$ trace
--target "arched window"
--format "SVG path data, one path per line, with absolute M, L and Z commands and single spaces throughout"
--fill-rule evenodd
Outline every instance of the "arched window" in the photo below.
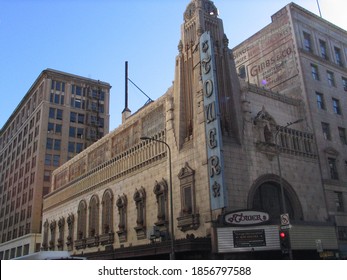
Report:
M 168 187 L 166 182 L 164 179 L 159 182 L 156 181 L 153 191 L 156 196 L 157 204 L 157 222 L 155 222 L 155 225 L 160 226 L 164 225 L 167 223 L 168 215 Z
M 125 194 L 121 195 L 123 196 L 118 196 L 116 203 L 118 209 L 119 219 L 118 229 L 120 229 L 117 232 L 119 239 L 120 242 L 126 242 L 127 238 L 127 198 Z
M 113 195 L 111 190 L 107 190 L 104 194 L 103 196 L 102 203 L 102 232 L 103 234 L 107 234 L 113 231 Z
M 272 182 L 266 182 L 259 186 L 256 191 L 254 196 L 253 203 L 253 208 L 255 209 L 264 211 L 270 214 L 271 217 L 280 217 L 280 215 L 284 213 L 283 205 L 282 201 L 281 190 L 279 184 Z M 286 211 L 290 216 L 294 220 L 294 214 L 293 207 L 286 189 L 284 189 L 285 203 L 286 207 Z
M 145 190 L 142 186 L 140 189 L 136 189 L 135 193 L 133 197 L 134 201 L 135 201 L 136 211 L 137 213 L 135 230 L 137 234 L 137 238 L 140 239 L 145 239 L 146 237 L 146 194 Z
M 56 222 L 54 219 L 50 224 L 51 240 L 50 238 L 49 244 L 49 248 L 50 250 L 54 250 L 55 248 L 56 230 Z
M 93 237 L 98 235 L 99 233 L 99 202 L 98 197 L 94 195 L 91 199 L 90 201 L 89 208 L 89 237 Z
M 186 162 L 184 167 L 179 171 L 178 177 L 180 181 L 181 197 L 181 208 L 180 215 L 177 219 L 178 223 L 178 227 L 181 231 L 185 232 L 185 231 L 199 228 L 200 223 L 199 218 L 199 214 L 196 207 L 195 200 L 196 202 L 195 191 L 195 170 L 191 169 L 187 162 Z
M 49 227 L 49 223 L 47 219 L 44 223 L 43 230 L 43 236 L 42 249 L 45 251 L 49 250 L 48 249 L 48 241 Z
M 68 216 L 67 221 L 68 233 L 66 245 L 68 246 L 68 250 L 72 250 L 73 243 L 74 225 L 74 214 L 70 213 Z
M 58 232 L 59 230 L 58 242 L 57 246 L 59 250 L 63 250 L 64 248 L 64 237 L 65 225 L 65 221 L 64 217 L 61 217 L 58 222 Z
M 78 223 L 77 227 L 78 229 L 77 240 L 80 240 L 86 237 L 86 233 L 87 211 L 87 206 L 85 201 L 84 200 L 80 202 L 78 208 Z
M 137 188 L 133 197 L 133 198 L 135 202 L 137 213 L 137 217 L 136 222 L 137 226 L 143 227 L 145 224 L 145 205 L 146 193 L 144 188 L 142 187 L 138 190 Z
M 274 222 L 278 223 L 280 219 L 280 215 L 285 212 L 289 214 L 291 220 L 303 220 L 303 213 L 301 204 L 299 199 L 295 191 L 289 183 L 284 179 L 280 180 L 280 177 L 274 174 L 266 174 L 256 179 L 249 193 L 248 201 L 248 205 L 249 209 L 260 210 L 269 213 L 270 217 Z M 283 206 L 282 196 L 280 184 L 281 180 L 284 193 L 285 200 L 286 211 L 284 211 Z

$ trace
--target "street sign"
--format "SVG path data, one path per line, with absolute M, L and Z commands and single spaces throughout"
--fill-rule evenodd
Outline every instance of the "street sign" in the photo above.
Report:
M 289 214 L 287 213 L 285 214 L 281 214 L 280 218 L 281 220 L 281 226 L 288 226 L 290 225 Z

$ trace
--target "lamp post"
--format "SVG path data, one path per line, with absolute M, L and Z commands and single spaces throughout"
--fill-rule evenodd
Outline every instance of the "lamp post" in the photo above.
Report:
M 278 168 L 279 176 L 279 182 L 280 186 L 281 198 L 282 210 L 284 214 L 287 214 L 287 210 L 286 205 L 285 198 L 282 175 L 281 169 L 280 158 L 279 154 L 280 154 L 279 150 L 279 146 L 277 142 L 277 138 L 280 131 L 294 124 L 302 122 L 305 119 L 299 119 L 297 120 L 292 122 L 286 123 L 288 124 L 282 127 L 281 126 L 276 130 L 275 137 L 276 151 Z M 289 249 L 288 251 L 289 259 L 293 259 L 291 246 L 290 243 L 290 238 L 289 240 Z M 288 233 L 288 239 L 289 237 L 289 231 Z
M 145 140 L 158 142 L 163 144 L 167 147 L 169 159 L 169 185 L 170 201 L 170 223 L 171 239 L 171 243 L 170 260 L 174 260 L 175 258 L 174 244 L 175 240 L 174 233 L 174 225 L 173 206 L 173 200 L 172 181 L 172 175 L 171 150 L 169 145 L 164 141 L 149 137 L 145 136 L 139 138 L 142 139 L 140 140 L 147 141 Z

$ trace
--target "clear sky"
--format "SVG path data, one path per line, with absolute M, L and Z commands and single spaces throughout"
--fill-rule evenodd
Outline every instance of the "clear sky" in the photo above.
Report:
M 191 0 L 0 0 L 0 129 L 27 92 L 35 80 L 44 69 L 50 68 L 111 83 L 110 124 L 110 131 L 119 126 L 121 122 L 121 113 L 124 107 L 124 63 L 129 60 L 129 78 L 154 100 L 163 95 L 172 84 L 174 77 L 174 68 L 184 10 Z M 214 0 L 224 24 L 225 32 L 230 41 L 229 48 L 234 47 L 270 23 L 273 14 L 290 2 L 290 0 Z M 347 31 L 347 21 L 346 16 L 347 0 L 319 0 L 322 17 Z M 129 108 L 133 113 L 146 103 L 147 98 L 129 83 Z M 316 0 L 296 0 L 294 2 L 316 14 L 319 14 Z

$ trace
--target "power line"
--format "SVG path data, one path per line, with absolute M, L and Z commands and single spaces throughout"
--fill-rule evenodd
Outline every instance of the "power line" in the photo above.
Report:
M 145 95 L 148 99 L 146 103 L 146 104 L 154 101 L 140 88 L 129 78 L 128 79 L 141 93 Z

